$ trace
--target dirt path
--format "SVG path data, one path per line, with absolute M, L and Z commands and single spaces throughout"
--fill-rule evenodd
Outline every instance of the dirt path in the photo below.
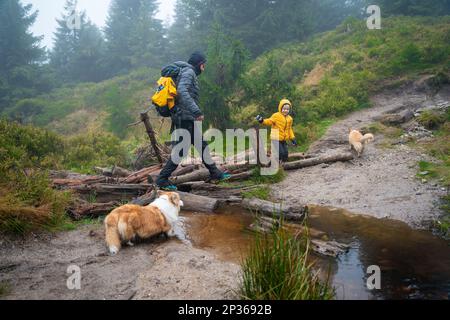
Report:
M 104 231 L 101 225 L 83 226 L 77 231 L 60 233 L 56 235 L 36 237 L 22 241 L 14 241 L 0 240 L 0 283 L 7 283 L 12 290 L 4 299 L 60 299 L 93 300 L 112 299 L 116 300 L 139 299 L 173 299 L 177 300 L 196 299 L 235 299 L 233 290 L 236 290 L 239 269 L 237 265 L 217 260 L 212 254 L 194 248 L 177 240 L 165 241 L 155 240 L 122 250 L 116 257 L 107 256 L 104 241 Z M 66 284 L 69 275 L 67 269 L 71 264 L 81 268 L 81 290 L 69 291 Z
M 274 198 L 284 201 L 300 201 L 305 203 L 337 207 L 379 218 L 389 218 L 403 221 L 414 227 L 422 227 L 428 220 L 438 217 L 440 213 L 438 201 L 441 196 L 445 195 L 445 191 L 436 184 L 423 182 L 416 178 L 418 161 L 425 160 L 432 160 L 426 155 L 404 144 L 398 145 L 391 148 L 381 148 L 383 137 L 378 135 L 374 144 L 368 146 L 362 158 L 346 163 L 338 163 L 308 168 L 290 173 L 285 181 L 272 187 L 272 194 Z M 375 122 L 375 118 L 386 113 L 393 113 L 408 109 L 412 111 L 444 101 L 450 101 L 450 91 L 448 87 L 440 91 L 438 95 L 429 96 L 415 85 L 411 85 L 406 89 L 400 89 L 374 96 L 372 100 L 373 108 L 355 112 L 345 119 L 330 127 L 324 137 L 310 148 L 310 154 L 326 153 L 348 149 L 348 128 L 361 128 Z

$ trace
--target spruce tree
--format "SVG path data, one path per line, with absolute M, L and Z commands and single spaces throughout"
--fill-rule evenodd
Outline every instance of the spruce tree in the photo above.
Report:
M 105 33 L 107 42 L 108 62 L 108 68 L 112 75 L 125 73 L 129 71 L 133 68 L 144 66 L 160 67 L 161 59 L 165 54 L 163 45 L 164 41 L 164 36 L 162 24 L 160 20 L 154 18 L 158 8 L 158 2 L 155 0 L 113 0 L 111 4 L 105 29 Z
M 41 37 L 35 37 L 29 29 L 34 23 L 37 17 L 37 11 L 32 11 L 32 5 L 22 5 L 19 0 L 1 0 L 0 3 L 0 106 L 0 112 L 14 103 L 18 99 L 34 95 L 37 91 L 47 89 L 46 84 L 40 81 L 39 63 L 45 59 L 45 51 L 40 45 Z
M 105 74 L 103 66 L 103 61 L 105 58 L 104 41 L 103 36 L 100 31 L 86 16 L 85 12 L 76 12 L 77 0 L 67 0 L 61 18 L 57 20 L 58 27 L 54 35 L 54 46 L 51 55 L 51 65 L 59 81 L 68 83 L 99 81 L 105 79 Z M 72 18 L 78 14 L 78 22 Z

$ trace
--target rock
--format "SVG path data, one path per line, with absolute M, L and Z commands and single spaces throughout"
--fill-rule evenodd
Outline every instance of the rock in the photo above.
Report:
M 422 179 L 422 183 L 424 184 L 428 182 L 426 179 Z
M 424 172 L 420 172 L 419 175 L 424 176 L 425 176 L 429 174 L 429 171 L 422 171 Z
M 409 121 L 414 118 L 414 113 L 410 110 L 408 109 L 396 114 L 386 114 L 382 116 L 377 119 L 378 120 L 385 125 L 391 125 L 396 126 L 404 123 Z

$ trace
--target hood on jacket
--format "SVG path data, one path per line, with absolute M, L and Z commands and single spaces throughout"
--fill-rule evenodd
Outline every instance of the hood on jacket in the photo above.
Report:
M 195 68 L 190 64 L 186 62 L 182 61 L 178 61 L 173 64 L 177 66 L 178 67 L 185 68 L 189 68 L 195 71 Z
M 282 111 L 283 106 L 287 104 L 291 107 L 292 110 L 292 103 L 287 99 L 282 99 L 279 104 L 278 111 L 279 112 L 281 113 Z

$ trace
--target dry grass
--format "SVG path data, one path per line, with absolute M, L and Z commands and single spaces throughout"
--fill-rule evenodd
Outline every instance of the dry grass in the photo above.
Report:
M 324 66 L 320 64 L 317 64 L 315 68 L 310 72 L 307 75 L 302 85 L 309 86 L 318 86 L 323 78 L 324 78 L 325 74 L 332 70 L 333 66 L 331 65 Z

